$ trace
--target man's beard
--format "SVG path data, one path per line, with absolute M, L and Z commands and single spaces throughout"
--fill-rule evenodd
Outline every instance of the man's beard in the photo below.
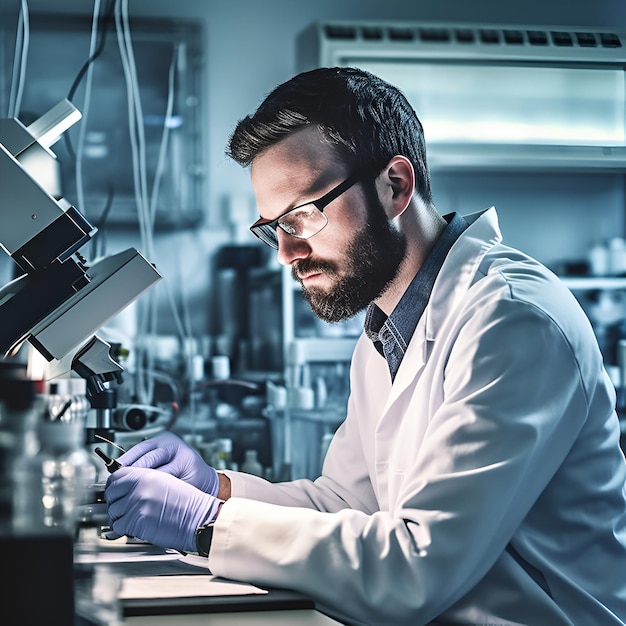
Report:
M 315 287 L 308 288 L 303 286 L 303 295 L 316 316 L 329 323 L 335 323 L 352 317 L 367 307 L 369 303 L 383 294 L 397 274 L 401 263 L 405 255 L 407 242 L 403 234 L 395 230 L 389 222 L 377 197 L 375 202 L 369 193 L 369 223 L 356 233 L 346 252 L 347 264 L 347 272 L 335 285 L 330 293 Z M 336 264 L 323 260 L 303 259 L 292 264 L 292 272 L 295 279 L 300 281 L 298 274 L 302 275 L 319 272 L 331 276 L 337 276 Z

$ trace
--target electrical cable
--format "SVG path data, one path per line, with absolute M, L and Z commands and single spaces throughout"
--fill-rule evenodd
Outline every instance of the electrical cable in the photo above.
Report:
M 99 238 L 92 238 L 94 254 L 94 257 L 102 257 L 106 256 L 106 231 L 104 227 L 113 204 L 114 196 L 114 190 L 113 185 L 109 182 L 107 186 L 107 197 L 102 211 L 94 223 L 94 225 L 98 230 Z
M 133 159 L 133 170 L 134 186 L 142 244 L 145 251 L 149 257 L 153 257 L 153 248 L 152 233 L 147 220 L 148 213 L 145 135 L 143 121 L 143 116 L 131 35 L 128 17 L 128 0 L 121 0 L 115 11 L 116 25 L 118 41 L 127 88 L 128 98 L 127 98 L 132 159 Z
M 20 112 L 25 82 L 30 36 L 30 30 L 29 9 L 27 0 L 21 0 L 16 37 L 16 41 L 9 99 L 9 103 L 8 118 L 17 118 Z
M 72 102 L 76 92 L 85 75 L 94 62 L 102 53 L 105 47 L 108 30 L 117 0 L 109 0 L 102 17 L 94 9 L 94 18 L 97 14 L 96 23 L 96 30 L 98 40 L 93 51 L 82 66 L 74 80 L 68 92 L 67 99 Z M 76 161 L 76 156 L 73 149 L 69 133 L 64 133 L 64 140 L 69 154 L 72 161 Z
M 128 3 L 124 0 L 115 6 L 115 21 L 118 44 L 127 91 L 127 103 L 134 189 L 141 240 L 144 249 L 150 258 L 154 258 L 151 234 L 146 224 L 147 208 L 145 165 L 145 137 L 143 131 L 143 118 L 137 80 L 136 69 L 134 69 L 134 55 L 128 20 Z M 150 361 L 152 355 L 148 352 L 136 361 L 136 383 L 138 396 L 146 401 L 150 398 L 153 385 L 146 374 L 151 368 L 152 363 L 144 364 L 144 358 Z M 153 299 L 150 292 L 147 296 L 148 311 L 143 313 L 140 305 L 138 312 L 139 336 L 145 337 L 151 330 Z
M 109 0 L 102 17 L 99 13 L 99 9 L 94 9 L 95 30 L 97 34 L 97 42 L 94 48 L 90 50 L 90 55 L 80 69 L 71 86 L 67 96 L 68 100 L 72 101 L 76 91 L 88 69 L 97 58 L 101 55 L 104 50 L 106 42 L 106 38 L 108 33 L 108 27 L 117 0 Z M 103 22 L 102 29 L 99 25 Z M 92 25 L 92 33 L 94 28 Z
M 85 140 L 89 114 L 92 91 L 93 75 L 93 65 L 90 61 L 87 66 L 85 93 L 82 111 L 82 122 L 80 126 L 76 160 L 75 176 L 76 184 L 77 201 L 79 207 L 85 208 L 83 178 L 83 163 Z M 98 35 L 98 24 L 100 9 L 100 0 L 95 0 L 94 4 L 89 52 L 89 59 L 94 58 Z
M 70 159 L 75 165 L 75 173 L 77 204 L 82 210 L 85 205 L 83 170 L 83 154 L 91 100 L 94 62 L 103 52 L 105 48 L 109 27 L 112 22 L 113 11 L 117 0 L 108 0 L 104 9 L 101 13 L 101 0 L 95 0 L 93 10 L 89 54 L 76 76 L 67 94 L 67 99 L 72 103 L 76 93 L 82 81 L 86 76 L 87 81 L 82 112 L 83 119 L 79 132 L 78 155 L 74 151 L 71 140 L 70 133 L 64 133 L 63 137 Z M 100 234 L 98 239 L 92 239 L 91 246 L 94 257 L 104 256 L 106 248 L 106 241 L 104 231 L 104 227 L 113 203 L 114 195 L 114 186 L 109 182 L 107 189 L 107 196 L 104 207 L 95 225 Z
M 193 374 L 193 355 L 191 350 L 186 349 L 187 345 L 191 346 L 193 341 L 189 312 L 183 292 L 179 295 L 182 309 L 182 319 L 178 312 L 172 291 L 168 283 L 166 285 L 168 296 L 183 348 L 183 356 L 187 370 L 188 383 L 190 388 L 189 399 L 189 406 L 192 417 L 196 414 L 195 405 L 195 397 L 191 392 L 194 383 Z M 181 51 L 180 44 L 174 49 L 168 79 L 168 95 L 163 136 L 160 149 L 151 203 L 151 218 L 153 225 L 155 220 L 158 188 L 165 164 L 165 159 L 169 130 L 168 120 L 172 118 L 175 88 L 175 72 Z M 181 280 L 176 282 L 180 287 L 184 282 Z
M 123 0 L 115 12 L 118 41 L 128 92 L 128 103 L 129 125 L 131 136 L 131 150 L 133 157 L 133 169 L 138 216 L 143 245 L 149 256 L 155 258 L 154 246 L 152 237 L 160 182 L 165 165 L 165 158 L 169 135 L 168 121 L 173 109 L 175 86 L 175 72 L 178 51 L 174 50 L 168 78 L 168 97 L 164 128 L 150 201 L 147 202 L 147 181 L 145 161 L 145 140 L 141 102 L 128 20 L 127 0 Z M 156 306 L 154 302 L 154 294 L 150 293 L 145 302 L 139 303 L 139 334 L 145 336 L 156 330 Z M 137 384 L 140 397 L 150 398 L 152 394 L 153 384 L 149 379 L 149 373 L 152 367 L 150 351 L 137 361 Z M 166 280 L 165 287 L 178 333 L 184 347 L 191 334 L 188 325 L 186 329 L 178 314 L 176 304 L 168 282 Z M 190 375 L 192 370 L 191 357 L 184 352 L 186 367 Z
M 12 118 L 14 117 L 14 105 L 20 77 L 19 76 L 19 71 L 22 53 L 23 39 L 23 15 L 20 7 L 18 18 L 12 68 L 7 117 Z
M 168 90 L 166 108 L 164 116 L 163 132 L 162 133 L 148 210 L 147 220 L 148 220 L 147 228 L 152 232 L 154 228 L 156 217 L 156 212 L 161 180 L 165 170 L 166 158 L 169 141 L 170 127 L 168 122 L 171 118 L 173 110 L 175 89 L 175 80 L 177 59 L 179 50 L 179 46 L 175 46 L 168 74 Z M 181 339 L 184 343 L 184 330 L 178 322 L 178 318 L 175 307 L 170 299 L 174 318 Z M 147 310 L 146 315 L 151 313 L 155 316 L 152 324 L 147 325 L 156 331 L 157 322 L 156 317 L 156 304 Z M 165 288 L 168 292 L 169 298 L 169 282 L 165 281 Z
M 128 122 L 131 150 L 134 191 L 142 246 L 148 257 L 156 261 L 153 235 L 157 204 L 161 181 L 165 168 L 170 129 L 169 124 L 174 104 L 176 65 L 180 49 L 174 48 L 168 78 L 168 96 L 158 160 L 150 195 L 149 190 L 146 161 L 146 142 L 142 106 L 128 13 L 128 0 L 120 0 L 114 7 L 114 16 L 118 45 L 127 91 Z M 158 318 L 155 292 L 150 292 L 138 303 L 137 318 L 138 322 L 137 341 L 139 348 L 139 356 L 136 362 L 136 395 L 147 403 L 154 393 L 154 356 L 148 348 L 147 337 L 156 332 Z M 164 281 L 175 324 L 183 346 L 185 363 L 191 385 L 192 381 L 192 357 L 184 347 L 191 336 L 190 323 L 186 328 L 180 317 L 168 281 Z M 185 322 L 189 322 L 187 314 Z
M 152 228 L 155 223 L 157 204 L 161 180 L 165 170 L 166 156 L 169 142 L 170 126 L 169 121 L 172 117 L 174 103 L 175 83 L 176 67 L 181 49 L 179 44 L 177 44 L 173 53 L 168 74 L 168 93 L 164 121 L 163 130 L 155 172 L 152 191 L 150 201 L 150 221 Z
M 142 244 L 150 259 L 155 257 L 153 237 L 153 221 L 148 200 L 145 149 L 145 138 L 142 109 L 128 19 L 128 0 L 122 0 L 115 13 L 118 42 L 127 86 L 129 123 L 135 190 Z M 151 292 L 145 302 L 139 303 L 139 323 L 140 335 L 146 336 L 155 332 L 157 321 L 155 296 Z M 150 379 L 150 372 L 153 366 L 153 355 L 148 351 L 137 363 L 137 384 L 140 397 L 148 398 L 152 396 L 154 383 Z M 164 131 L 161 153 L 165 150 L 168 134 Z M 155 207 L 158 191 L 158 186 L 151 197 Z M 173 90 L 173 80 L 169 80 L 170 90 Z M 158 185 L 160 181 L 160 176 L 154 181 Z M 172 101 L 170 96 L 168 102 Z

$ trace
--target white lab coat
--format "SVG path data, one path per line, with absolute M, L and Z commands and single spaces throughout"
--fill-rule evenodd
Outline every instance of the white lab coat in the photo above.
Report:
M 467 218 L 471 224 L 449 252 L 392 386 L 387 364 L 364 335 L 357 344 L 351 367 L 351 392 L 347 416 L 330 445 L 320 479 L 275 485 L 241 473 L 230 473 L 233 497 L 223 506 L 215 528 L 208 565 L 214 574 L 255 583 L 299 590 L 311 596 L 322 610 L 350 624 L 523 624 L 531 626 L 610 626 L 626 620 L 626 466 L 618 446 L 619 426 L 614 409 L 615 397 L 589 322 L 571 294 L 554 275 L 533 260 L 503 245 L 494 208 Z

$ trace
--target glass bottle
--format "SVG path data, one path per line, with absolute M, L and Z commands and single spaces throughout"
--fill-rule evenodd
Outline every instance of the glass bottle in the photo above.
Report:
M 264 473 L 263 468 L 261 464 L 258 460 L 258 455 L 257 450 L 245 450 L 245 456 L 244 461 L 241 467 L 241 471 L 250 474 L 262 477 Z
M 42 452 L 38 429 L 38 424 L 44 410 L 45 404 L 43 397 L 35 393 L 35 386 L 33 381 L 22 379 L 0 381 L 0 465 L 2 469 L 1 504 L 3 529 L 13 534 L 40 533 L 44 528 L 42 511 L 43 501 L 43 487 L 41 477 L 41 469 L 48 456 Z

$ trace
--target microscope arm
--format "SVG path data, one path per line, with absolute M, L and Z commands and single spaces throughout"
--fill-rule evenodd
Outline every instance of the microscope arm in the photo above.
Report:
M 60 195 L 60 188 L 55 182 L 59 170 L 55 155 L 48 149 L 58 136 L 81 116 L 76 108 L 67 100 L 57 105 L 26 128 L 18 119 L 0 119 L 0 245 L 19 266 L 23 274 L 0 289 L 0 353 L 6 357 L 16 353 L 24 342 L 29 341 L 48 361 L 61 360 L 91 337 L 94 332 L 161 278 L 155 268 L 136 250 L 132 248 L 100 260 L 90 266 L 78 251 L 97 231 L 82 214 Z

